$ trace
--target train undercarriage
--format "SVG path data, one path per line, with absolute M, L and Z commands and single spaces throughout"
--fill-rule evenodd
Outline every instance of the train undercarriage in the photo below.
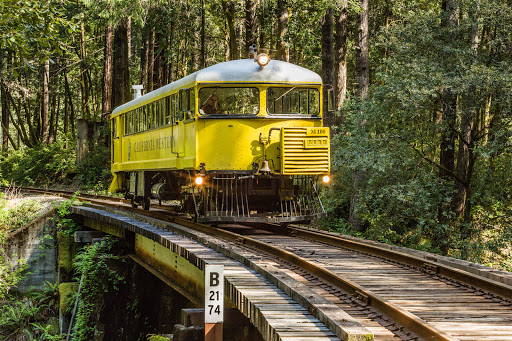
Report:
M 162 201 L 173 200 L 180 200 L 182 211 L 190 214 L 196 221 L 208 223 L 237 222 L 261 222 L 285 224 L 290 223 L 307 223 L 326 214 L 318 195 L 317 188 L 318 176 L 310 175 L 294 175 L 288 176 L 265 174 L 255 174 L 251 172 L 210 171 L 203 174 L 190 171 L 139 171 L 127 173 L 117 178 L 124 179 L 121 191 L 125 193 L 125 197 L 131 200 L 133 206 L 142 205 L 144 209 L 150 209 L 151 199 L 157 199 Z M 195 182 L 199 176 L 201 184 Z

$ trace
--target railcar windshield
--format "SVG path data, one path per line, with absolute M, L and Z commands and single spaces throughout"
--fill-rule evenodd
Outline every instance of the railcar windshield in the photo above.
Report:
M 199 90 L 199 106 L 201 114 L 212 115 L 257 115 L 259 111 L 259 89 L 252 87 L 204 87 Z
M 301 87 L 271 87 L 267 89 L 267 109 L 270 115 L 304 115 L 313 116 L 319 114 L 319 93 L 318 89 Z

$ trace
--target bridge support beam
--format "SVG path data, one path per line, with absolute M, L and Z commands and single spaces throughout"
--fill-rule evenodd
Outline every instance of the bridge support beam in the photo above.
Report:
M 203 306 L 204 302 L 204 273 L 195 265 L 176 253 L 151 239 L 139 234 L 136 235 L 122 227 L 103 221 L 96 220 L 88 217 L 84 217 L 83 222 L 84 226 L 127 240 L 131 244 L 134 252 L 130 257 L 136 262 L 189 300 L 197 307 Z

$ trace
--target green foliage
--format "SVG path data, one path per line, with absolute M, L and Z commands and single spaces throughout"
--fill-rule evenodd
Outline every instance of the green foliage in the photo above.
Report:
M 4 245 L 5 239 L 8 233 L 14 230 L 24 226 L 35 218 L 38 211 L 42 205 L 36 201 L 29 199 L 16 198 L 9 195 L 6 196 L 2 194 L 0 197 L 0 301 L 4 299 L 12 288 L 22 279 L 22 273 L 28 268 L 24 261 L 20 261 L 16 264 L 12 264 L 4 252 Z
M 46 340 L 53 341 L 65 339 L 59 334 L 58 313 L 58 295 L 56 291 L 57 285 L 53 284 L 47 283 L 43 291 L 37 292 L 32 292 L 26 295 L 12 297 L 7 300 L 0 301 L 0 336 L 4 340 L 8 341 L 13 340 Z
M 0 4 L 0 31 L 2 34 L 0 37 L 0 47 L 15 51 L 19 54 L 26 57 L 36 53 L 49 53 L 56 54 L 61 52 L 66 49 L 65 41 L 67 34 L 71 33 L 73 29 L 72 23 L 65 19 L 64 14 L 68 0 L 36 1 L 23 1 L 15 0 L 13 1 L 2 1 Z M 16 68 L 9 71 L 16 72 Z
M 75 197 L 79 194 L 75 193 L 71 199 L 63 201 L 57 208 L 56 224 L 57 230 L 65 236 L 73 236 L 75 232 L 79 227 L 74 220 L 69 217 L 71 210 L 70 210 L 72 206 L 76 206 L 81 205 L 81 202 Z
M 21 261 L 14 266 L 9 263 L 9 259 L 2 253 L 4 253 L 2 249 L 0 249 L 0 303 L 7 296 L 11 288 L 15 287 L 18 282 L 23 278 L 22 274 L 28 267 L 25 263 Z
M 77 279 L 81 281 L 81 287 L 79 295 L 79 300 L 78 311 L 76 315 L 76 322 L 74 328 L 74 336 L 73 340 L 82 341 L 87 341 L 92 339 L 96 329 L 97 320 L 99 313 L 98 301 L 103 294 L 111 290 L 118 290 L 117 285 L 124 280 L 120 275 L 109 267 L 109 261 L 113 259 L 119 258 L 109 253 L 115 241 L 110 239 L 106 239 L 101 242 L 93 244 L 83 250 L 76 256 L 74 265 L 77 275 Z
M 403 14 L 403 18 L 381 31 L 375 39 L 376 49 L 384 51 L 386 58 L 380 60 L 381 65 L 376 68 L 374 84 L 367 100 L 348 100 L 342 111 L 344 121 L 338 128 L 333 143 L 333 186 L 325 195 L 334 228 L 344 232 L 378 240 L 489 263 L 493 257 L 501 261 L 501 267 L 508 267 L 506 259 L 509 254 L 511 238 L 508 228 L 510 222 L 507 217 L 512 207 L 511 157 L 510 142 L 512 138 L 512 46 L 512 7 L 498 1 L 487 2 L 468 0 L 460 2 L 461 10 L 458 25 L 454 27 L 443 25 L 444 14 L 437 5 Z M 450 127 L 459 139 L 462 127 L 462 117 L 470 115 L 474 121 L 470 147 L 474 162 L 474 168 L 469 181 L 472 207 L 470 223 L 460 221 L 453 210 L 447 209 L 444 214 L 448 223 L 438 222 L 438 207 L 450 207 L 456 194 L 455 179 L 449 180 L 439 178 L 439 148 L 441 133 L 447 128 L 439 116 L 443 101 L 443 91 L 448 87 L 457 98 L 455 127 Z M 493 35 L 483 35 L 476 46 L 471 38 L 474 34 L 493 28 Z M 356 229 L 348 223 L 351 216 L 360 219 Z M 458 140 L 454 152 L 459 153 Z
M 35 219 L 38 212 L 42 206 L 40 202 L 28 198 L 22 199 L 20 198 L 16 199 L 8 198 L 0 196 L 0 233 L 14 230 L 24 226 L 34 219 Z M 3 240 L 0 236 L 0 242 Z
M 153 334 L 149 334 L 147 340 L 148 341 L 169 341 L 172 340 L 168 338 L 160 335 Z
M 50 186 L 57 182 L 61 182 L 66 179 L 68 173 L 73 170 L 75 161 L 75 151 L 72 149 L 66 149 L 64 143 L 55 143 L 49 146 L 41 146 L 31 149 L 28 148 L 12 152 L 7 156 L 0 156 L 3 160 L 0 164 L 0 179 L 12 181 L 19 185 L 24 185 L 31 186 L 35 185 L 42 186 Z

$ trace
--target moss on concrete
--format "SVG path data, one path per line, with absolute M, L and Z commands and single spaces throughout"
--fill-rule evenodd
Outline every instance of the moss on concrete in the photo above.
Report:
M 74 301 L 70 299 L 74 296 L 73 295 L 78 291 L 79 284 L 76 282 L 64 282 L 66 283 L 61 283 L 59 286 L 59 293 L 60 307 L 61 311 L 65 314 L 69 307 L 73 305 Z
M 59 269 L 63 270 L 68 273 L 71 273 L 72 269 L 72 263 L 73 257 L 75 250 L 74 239 L 72 236 L 64 235 L 60 232 L 57 233 L 58 245 L 58 261 Z

